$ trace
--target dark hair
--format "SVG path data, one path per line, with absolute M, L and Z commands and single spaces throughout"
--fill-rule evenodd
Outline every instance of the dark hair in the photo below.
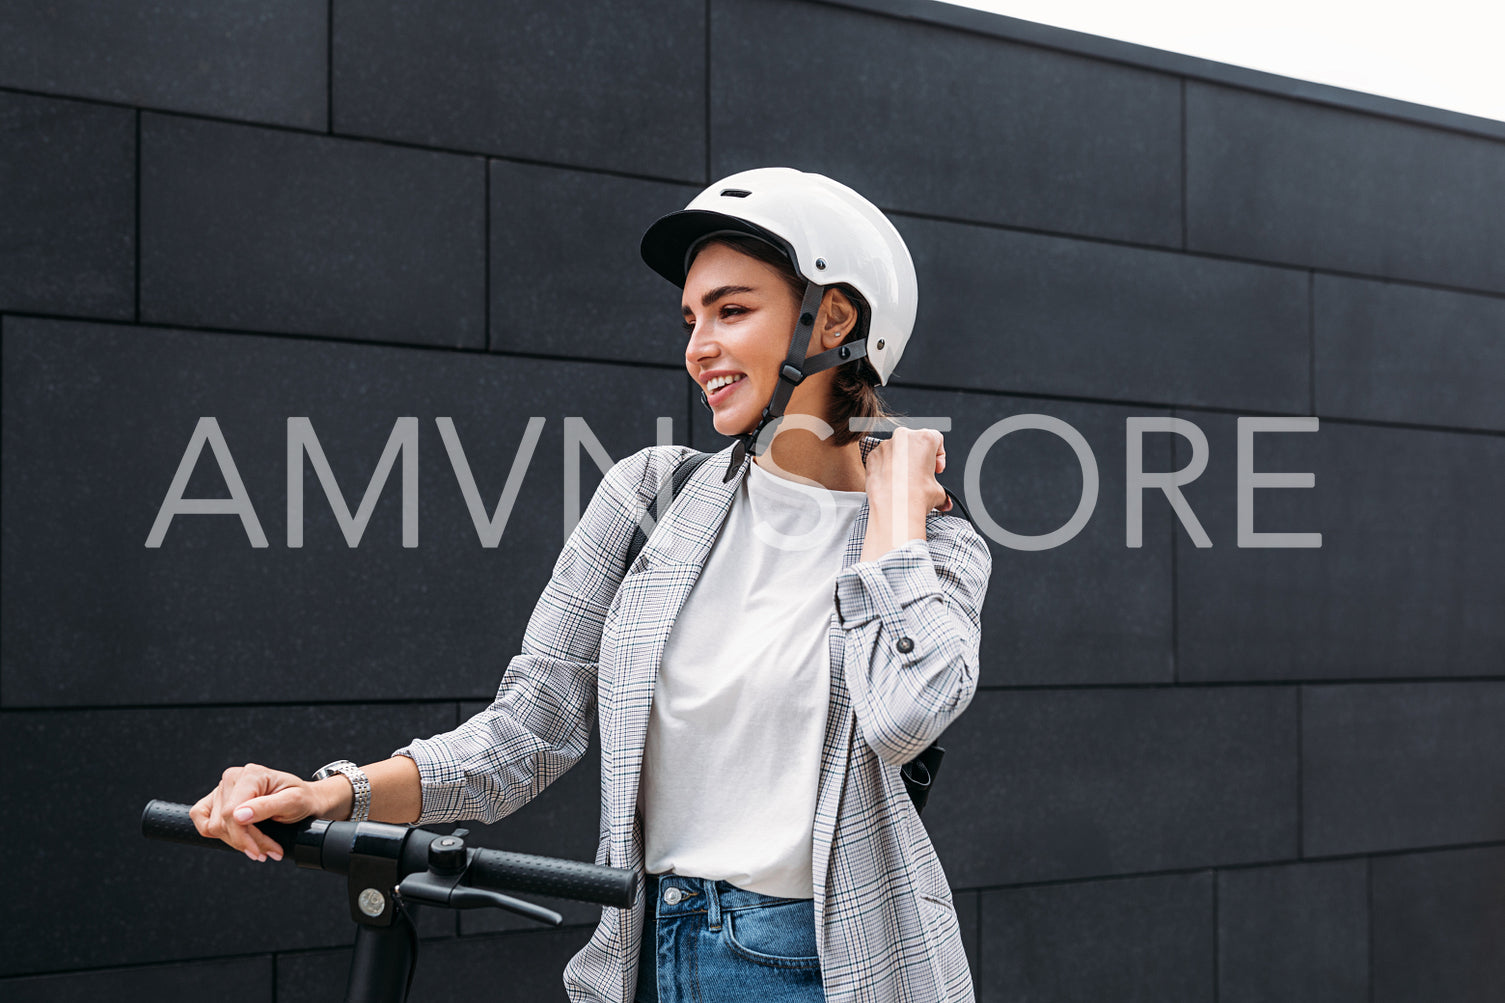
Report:
M 851 429 L 852 418 L 892 418 L 898 415 L 889 408 L 878 393 L 878 375 L 865 357 L 855 362 L 839 365 L 834 370 L 830 403 L 826 420 L 833 427 L 832 444 L 844 447 L 867 433 Z M 803 299 L 807 280 L 797 272 L 785 252 L 766 241 L 750 235 L 724 233 L 706 239 L 692 250 L 687 266 L 701 249 L 712 243 L 720 243 L 770 266 L 780 274 L 797 303 Z M 871 310 L 862 296 L 847 284 L 839 283 L 834 285 L 852 301 L 858 313 L 858 323 L 847 333 L 842 343 L 852 342 L 867 337 Z

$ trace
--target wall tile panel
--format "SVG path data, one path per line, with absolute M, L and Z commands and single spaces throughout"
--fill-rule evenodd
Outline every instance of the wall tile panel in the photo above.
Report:
M 1497 204 L 1505 178 L 1505 142 L 1197 81 L 1188 81 L 1186 92 L 1186 193 L 1187 245 L 1190 249 L 1291 264 L 1492 291 L 1505 291 L 1505 214 L 1480 209 Z
M 148 322 L 306 334 L 462 348 L 485 347 L 485 166 L 479 158 L 144 113 L 141 144 L 141 318 Z
M 825 5 L 778 0 L 718 0 L 711 7 L 711 175 L 776 164 L 817 171 L 851 186 L 885 208 L 1170 246 L 1181 245 L 1180 82 L 1175 77 L 934 26 Z
M 131 319 L 135 309 L 135 114 L 127 109 L 0 92 L 0 255 L 0 309 Z

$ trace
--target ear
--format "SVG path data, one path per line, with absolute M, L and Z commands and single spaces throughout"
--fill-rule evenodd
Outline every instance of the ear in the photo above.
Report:
M 832 287 L 824 292 L 816 327 L 822 348 L 828 349 L 839 345 L 855 327 L 858 319 L 858 313 L 854 303 L 841 289 Z

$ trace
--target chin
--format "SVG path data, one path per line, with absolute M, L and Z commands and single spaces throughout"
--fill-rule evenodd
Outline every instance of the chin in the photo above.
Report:
M 724 413 L 716 413 L 713 417 L 713 424 L 718 433 L 729 438 L 751 431 L 757 422 L 744 419 L 738 420 L 735 416 Z

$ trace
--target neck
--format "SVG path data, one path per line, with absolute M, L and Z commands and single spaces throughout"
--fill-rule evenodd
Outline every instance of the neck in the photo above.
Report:
M 843 447 L 832 445 L 830 439 L 820 439 L 814 433 L 801 429 L 791 429 L 776 435 L 764 456 L 754 457 L 752 461 L 766 467 L 770 459 L 781 471 L 811 480 L 833 491 L 865 491 L 865 468 L 862 461 L 860 440 L 854 440 Z

